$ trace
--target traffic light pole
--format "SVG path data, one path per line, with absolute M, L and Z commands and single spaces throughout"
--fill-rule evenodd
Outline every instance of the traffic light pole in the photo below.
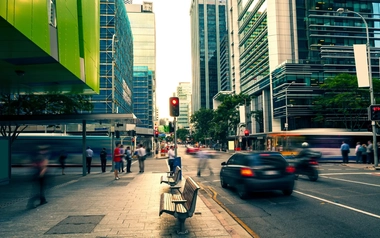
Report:
M 177 157 L 177 133 L 176 135 L 177 129 L 177 117 L 174 117 L 174 122 L 173 120 L 174 128 L 174 141 L 175 145 L 174 143 L 175 149 L 175 157 Z

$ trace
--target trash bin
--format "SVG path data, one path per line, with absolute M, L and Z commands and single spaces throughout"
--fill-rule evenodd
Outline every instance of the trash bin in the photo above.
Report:
M 178 165 L 182 170 L 181 161 L 181 157 L 175 157 L 173 162 L 173 166 L 175 169 Z M 183 170 L 179 171 L 179 179 L 182 180 L 182 171 Z

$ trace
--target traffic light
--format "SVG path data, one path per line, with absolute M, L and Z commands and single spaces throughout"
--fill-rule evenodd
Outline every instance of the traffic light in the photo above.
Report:
M 244 134 L 245 136 L 249 136 L 249 130 L 245 129 L 247 130 L 244 130 Z
M 120 131 L 116 130 L 115 132 L 115 136 L 116 138 L 120 138 Z
M 154 133 L 156 138 L 157 136 L 158 138 L 159 133 L 160 132 L 156 131 Z
M 368 116 L 370 121 L 380 121 L 380 105 L 370 105 L 368 109 Z
M 169 108 L 170 116 L 174 117 L 178 117 L 179 115 L 179 98 L 177 97 L 170 97 L 169 100 Z

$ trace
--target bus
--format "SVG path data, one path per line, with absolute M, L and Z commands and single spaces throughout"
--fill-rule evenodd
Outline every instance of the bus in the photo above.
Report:
M 343 141 L 344 141 L 350 146 L 349 161 L 356 161 L 355 149 L 357 141 L 361 144 L 367 144 L 368 142 L 373 140 L 373 133 L 366 131 L 352 131 L 343 129 L 327 128 L 311 128 L 309 129 L 303 129 L 287 131 L 264 133 L 255 137 L 261 139 L 261 148 L 270 151 L 280 151 L 285 157 L 297 155 L 301 148 L 302 142 L 307 142 L 310 149 L 321 152 L 322 154 L 321 162 L 342 162 L 342 157 L 340 147 Z M 378 148 L 375 144 L 373 148 Z M 260 144 L 259 139 L 256 143 Z

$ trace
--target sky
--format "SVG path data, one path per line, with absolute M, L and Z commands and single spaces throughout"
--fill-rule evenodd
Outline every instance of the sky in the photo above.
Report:
M 157 105 L 159 109 L 159 118 L 170 118 L 169 111 L 169 97 L 173 96 L 180 82 L 191 82 L 191 49 L 190 26 L 190 13 L 191 0 L 146 0 L 146 2 L 152 2 L 156 20 L 156 75 Z M 133 0 L 133 4 L 142 4 L 143 0 Z

